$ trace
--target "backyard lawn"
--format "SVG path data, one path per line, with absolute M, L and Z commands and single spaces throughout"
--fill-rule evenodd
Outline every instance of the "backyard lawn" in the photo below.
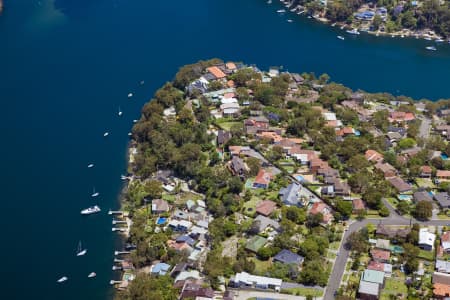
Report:
M 241 126 L 244 124 L 241 122 L 233 122 L 232 121 L 228 122 L 218 123 L 217 125 L 224 130 L 225 130 L 229 131 L 232 126 L 235 125 Z
M 407 294 L 407 287 L 404 282 L 404 280 L 400 280 L 392 278 L 387 278 L 385 281 L 385 286 L 382 291 L 381 294 L 381 298 L 379 299 L 387 299 L 385 300 L 391 299 L 389 295 Z

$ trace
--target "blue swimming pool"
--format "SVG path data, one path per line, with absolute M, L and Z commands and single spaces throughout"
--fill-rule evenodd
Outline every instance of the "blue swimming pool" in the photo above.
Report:
M 398 195 L 397 198 L 401 201 L 407 201 L 412 200 L 412 196 L 410 195 Z
M 166 217 L 159 217 L 157 220 L 156 224 L 158 225 L 162 225 L 166 223 L 167 219 Z
M 296 175 L 295 177 L 298 181 L 303 182 L 304 180 L 303 176 L 299 175 Z
M 448 156 L 444 153 L 441 153 L 441 158 L 444 160 L 448 160 Z

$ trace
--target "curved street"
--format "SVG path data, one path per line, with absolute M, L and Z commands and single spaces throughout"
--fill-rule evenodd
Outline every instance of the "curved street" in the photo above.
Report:
M 341 245 L 338 251 L 339 255 L 337 256 L 325 291 L 324 300 L 331 300 L 335 298 L 334 294 L 338 289 L 345 269 L 346 263 L 350 253 L 351 252 L 344 247 L 345 242 L 350 234 L 359 230 L 369 223 L 376 225 L 380 224 L 391 225 L 408 225 L 416 223 L 423 225 L 444 226 L 450 223 L 450 220 L 432 220 L 423 222 L 413 219 L 406 218 L 396 213 L 395 209 L 392 206 L 385 198 L 383 202 L 390 211 L 390 216 L 386 218 L 369 219 L 365 219 L 361 221 L 356 221 L 349 225 L 348 229 L 344 233 Z

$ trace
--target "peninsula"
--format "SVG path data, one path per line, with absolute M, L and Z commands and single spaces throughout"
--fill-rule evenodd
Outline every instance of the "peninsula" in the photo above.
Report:
M 449 1 L 429 0 L 405 1 L 364 1 L 360 0 L 344 1 L 310 0 L 279 0 L 292 12 L 300 14 L 303 13 L 320 21 L 341 27 L 355 33 L 362 31 L 378 35 L 388 35 L 402 37 L 407 36 L 442 42 L 446 39 L 450 38 L 450 10 Z
M 311 73 L 290 73 L 274 67 L 267 71 L 243 64 L 213 59 L 182 67 L 171 82 L 166 83 L 143 108 L 140 120 L 134 125 L 129 150 L 129 174 L 122 178 L 128 181 L 121 207 L 127 221 L 114 221 L 127 233 L 125 251 L 116 253 L 114 270 L 121 271 L 121 279 L 111 282 L 117 288 L 116 299 L 249 299 L 260 298 L 283 299 L 353 299 L 357 296 L 373 299 L 417 299 L 444 298 L 450 291 L 448 260 L 450 249 L 450 162 L 447 158 L 450 154 L 450 99 L 433 102 L 388 94 L 355 91 L 334 82 L 325 74 L 318 77 Z

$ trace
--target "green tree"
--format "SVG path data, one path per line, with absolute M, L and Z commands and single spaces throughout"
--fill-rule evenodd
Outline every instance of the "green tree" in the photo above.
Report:
M 414 211 L 414 215 L 417 219 L 422 220 L 428 220 L 432 215 L 432 203 L 427 201 L 419 201 L 416 206 Z
M 172 279 L 168 276 L 151 277 L 151 276 L 144 273 L 138 273 L 135 279 L 131 282 L 127 290 L 117 292 L 115 296 L 115 300 L 144 300 L 153 299 L 170 300 L 174 300 L 178 299 L 178 293 L 173 287 Z
M 399 202 L 397 206 L 397 210 L 401 215 L 408 214 L 410 210 L 409 204 L 405 201 L 400 201 L 402 202 Z
M 151 198 L 152 199 L 160 198 L 162 195 L 163 190 L 161 182 L 160 182 L 156 180 L 150 180 L 146 182 L 144 186 L 144 191 L 146 192 L 147 196 Z
M 339 211 L 342 215 L 345 218 L 349 218 L 351 215 L 353 210 L 352 201 L 338 200 L 336 206 L 337 211 Z

